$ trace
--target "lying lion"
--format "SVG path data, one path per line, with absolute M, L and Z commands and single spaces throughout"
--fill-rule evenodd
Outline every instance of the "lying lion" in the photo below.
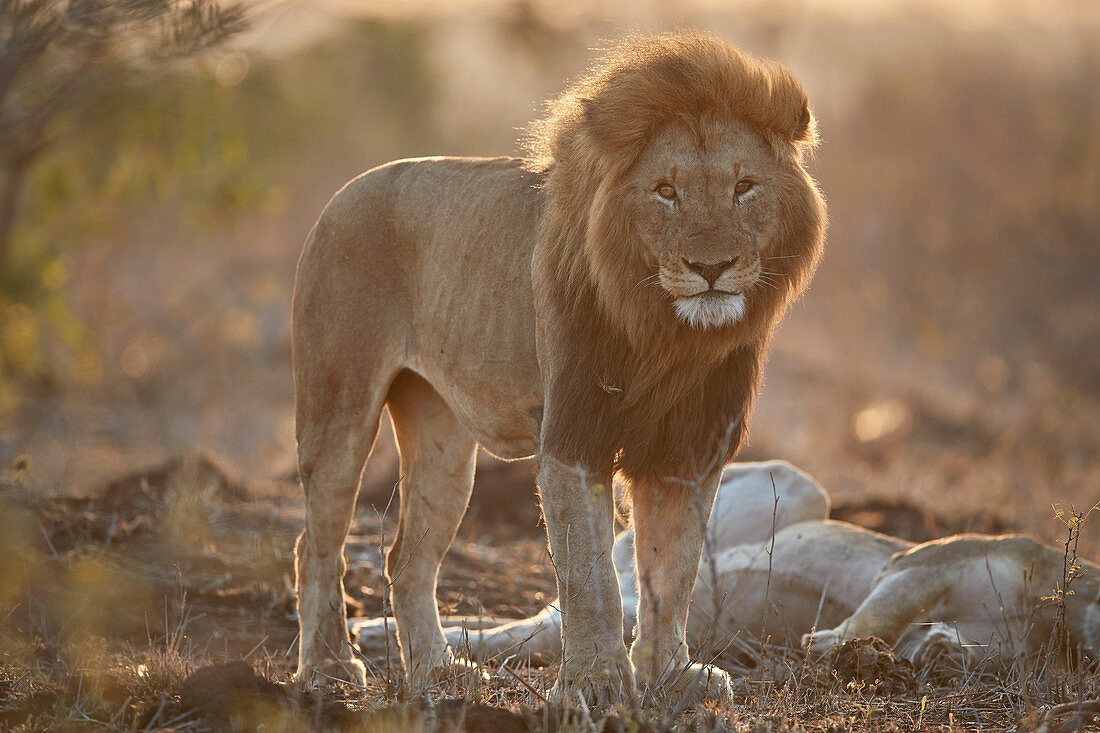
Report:
M 1055 610 L 1041 607 L 1041 600 L 1063 584 L 1063 552 L 1020 536 L 959 535 L 918 545 L 846 523 L 828 520 L 829 503 L 826 493 L 808 476 L 783 461 L 738 464 L 726 470 L 719 490 L 688 617 L 688 638 L 720 652 L 738 635 L 756 638 L 764 627 L 777 642 L 821 651 L 857 637 L 879 636 L 919 666 L 945 653 L 971 666 L 994 654 L 1011 659 L 1030 653 L 1050 639 Z M 520 620 L 474 617 L 447 619 L 447 642 L 481 660 L 517 655 L 547 660 L 560 655 L 560 619 L 557 599 L 535 616 Z M 1065 617 L 1070 643 L 1091 649 L 1100 638 L 1096 565 L 1078 562 L 1087 573 L 1074 581 L 1073 594 L 1068 596 Z M 618 535 L 614 554 L 629 636 L 637 601 L 632 550 L 633 531 Z M 376 619 L 349 624 L 363 649 L 376 649 L 385 644 L 385 628 L 393 622 Z M 775 519 L 774 549 L 769 559 L 773 510 Z

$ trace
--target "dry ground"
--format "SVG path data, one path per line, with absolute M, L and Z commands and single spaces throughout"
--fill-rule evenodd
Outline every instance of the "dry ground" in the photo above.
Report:
M 1052 706 L 1096 697 L 1100 678 L 1091 670 L 1067 668 L 1060 654 L 982 673 L 948 669 L 916 670 L 875 642 L 847 647 L 824 663 L 812 664 L 795 652 L 743 639 L 736 659 L 725 662 L 740 680 L 734 704 L 663 713 L 643 704 L 602 713 L 550 708 L 542 702 L 555 671 L 511 660 L 485 665 L 485 677 L 442 684 L 426 699 L 410 699 L 398 686 L 396 651 L 366 657 L 372 677 L 364 690 L 337 685 L 324 696 L 300 697 L 286 685 L 296 660 L 291 547 L 301 524 L 301 503 L 293 484 L 258 492 L 233 480 L 206 458 L 187 458 L 121 478 L 87 498 L 43 498 L 23 488 L 17 471 L 6 472 L 0 502 L 1 611 L 5 619 L 0 638 L 0 727 L 27 730 L 127 729 L 222 730 L 282 729 L 383 730 L 878 730 L 986 727 L 1036 729 Z M 479 473 L 477 499 L 444 566 L 438 598 L 448 614 L 530 615 L 554 594 L 553 573 L 546 558 L 534 503 L 515 500 L 531 489 L 529 472 L 518 463 L 486 468 Z M 347 549 L 349 612 L 374 617 L 382 611 L 384 593 L 379 557 L 394 518 L 362 501 Z M 838 506 L 834 515 L 917 540 L 965 528 L 1004 529 L 978 517 L 939 517 L 906 504 L 874 501 Z M 1047 717 L 1056 726 L 1083 722 L 1068 708 Z

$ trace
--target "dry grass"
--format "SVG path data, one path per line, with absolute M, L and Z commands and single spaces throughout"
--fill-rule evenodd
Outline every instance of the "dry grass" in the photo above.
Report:
M 848 730 L 973 729 L 1059 730 L 1089 717 L 1100 693 L 1100 676 L 1055 634 L 1040 653 L 1009 665 L 993 660 L 976 669 L 955 668 L 948 659 L 918 671 L 884 647 L 862 642 L 846 645 L 824 660 L 759 639 L 739 638 L 716 659 L 737 681 L 734 701 L 691 709 L 672 699 L 657 707 L 638 703 L 606 711 L 566 710 L 546 705 L 555 670 L 505 655 L 480 665 L 475 673 L 441 681 L 420 699 L 401 688 L 395 652 L 362 658 L 369 671 L 366 687 L 335 683 L 324 697 L 296 695 L 286 684 L 296 659 L 288 551 L 300 516 L 287 499 L 257 499 L 207 461 L 185 460 L 116 481 L 93 499 L 40 499 L 9 480 L 0 496 L 4 518 L 2 610 L 6 618 L 0 638 L 0 726 L 22 730 L 101 729 L 250 730 L 263 723 L 268 729 L 395 730 Z M 467 597 L 459 607 L 502 612 L 514 599 L 509 588 L 475 587 L 478 576 L 533 572 L 516 548 L 527 540 L 503 541 L 504 552 L 460 538 L 443 574 L 442 595 L 473 585 L 482 602 Z M 352 543 L 349 585 L 380 582 L 381 511 L 362 513 Z M 1081 522 L 1078 514 L 1067 520 L 1065 583 L 1038 613 L 1055 614 L 1073 588 Z M 209 667 L 233 659 L 246 660 L 237 667 Z M 544 566 L 538 573 L 552 586 L 552 575 Z M 513 613 L 531 613 L 529 606 L 511 609 Z

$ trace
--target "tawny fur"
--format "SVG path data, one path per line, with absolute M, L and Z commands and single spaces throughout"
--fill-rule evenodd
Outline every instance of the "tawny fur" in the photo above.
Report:
M 743 438 L 771 330 L 810 277 L 822 250 L 825 222 L 824 200 L 801 164 L 816 135 L 806 98 L 788 70 L 753 58 L 708 35 L 686 33 L 630 39 L 559 99 L 533 131 L 533 159 L 421 159 L 384 165 L 349 183 L 329 204 L 310 236 L 300 260 L 294 300 L 294 356 L 299 464 L 308 510 L 297 561 L 301 637 L 298 679 L 309 685 L 327 675 L 362 679 L 363 669 L 348 649 L 341 592 L 342 546 L 353 511 L 357 483 L 386 405 L 395 426 L 402 464 L 399 530 L 387 560 L 404 669 L 414 687 L 461 666 L 440 627 L 434 599 L 435 576 L 468 502 L 477 445 L 508 459 L 538 454 L 540 497 L 562 591 L 565 656 L 556 691 L 603 703 L 631 693 L 638 659 L 646 662 L 642 680 L 658 686 L 686 664 L 685 623 L 705 528 L 722 466 L 734 455 Z M 621 635 L 621 598 L 611 558 L 614 505 L 609 488 L 615 471 L 626 481 L 633 506 L 640 582 L 638 634 L 629 657 Z M 676 300 L 706 298 L 708 323 L 691 325 Z M 656 198 L 675 185 L 676 201 Z M 715 689 L 725 688 L 725 676 L 714 673 Z

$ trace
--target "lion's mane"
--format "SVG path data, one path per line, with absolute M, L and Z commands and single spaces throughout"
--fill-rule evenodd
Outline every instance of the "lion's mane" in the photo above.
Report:
M 539 237 L 543 254 L 536 263 L 535 277 L 557 348 L 569 351 L 566 368 L 549 386 L 563 414 L 545 416 L 560 426 L 544 437 L 544 451 L 599 471 L 613 466 L 630 477 L 693 476 L 731 458 L 741 441 L 771 331 L 790 303 L 804 288 L 822 252 L 826 217 L 823 198 L 801 163 L 817 142 L 816 127 L 804 93 L 789 69 L 756 59 L 709 35 L 690 32 L 653 37 L 634 37 L 610 50 L 602 62 L 551 104 L 545 117 L 533 125 L 528 141 L 533 167 L 544 175 L 547 202 Z M 770 272 L 777 273 L 777 287 L 754 292 L 747 315 L 736 324 L 706 331 L 694 330 L 676 319 L 661 293 L 636 285 L 651 273 L 637 245 L 623 181 L 654 136 L 673 120 L 685 123 L 701 143 L 712 130 L 739 119 L 761 134 L 786 172 L 781 180 L 783 222 L 768 251 Z M 723 456 L 720 452 L 725 434 L 730 436 Z

